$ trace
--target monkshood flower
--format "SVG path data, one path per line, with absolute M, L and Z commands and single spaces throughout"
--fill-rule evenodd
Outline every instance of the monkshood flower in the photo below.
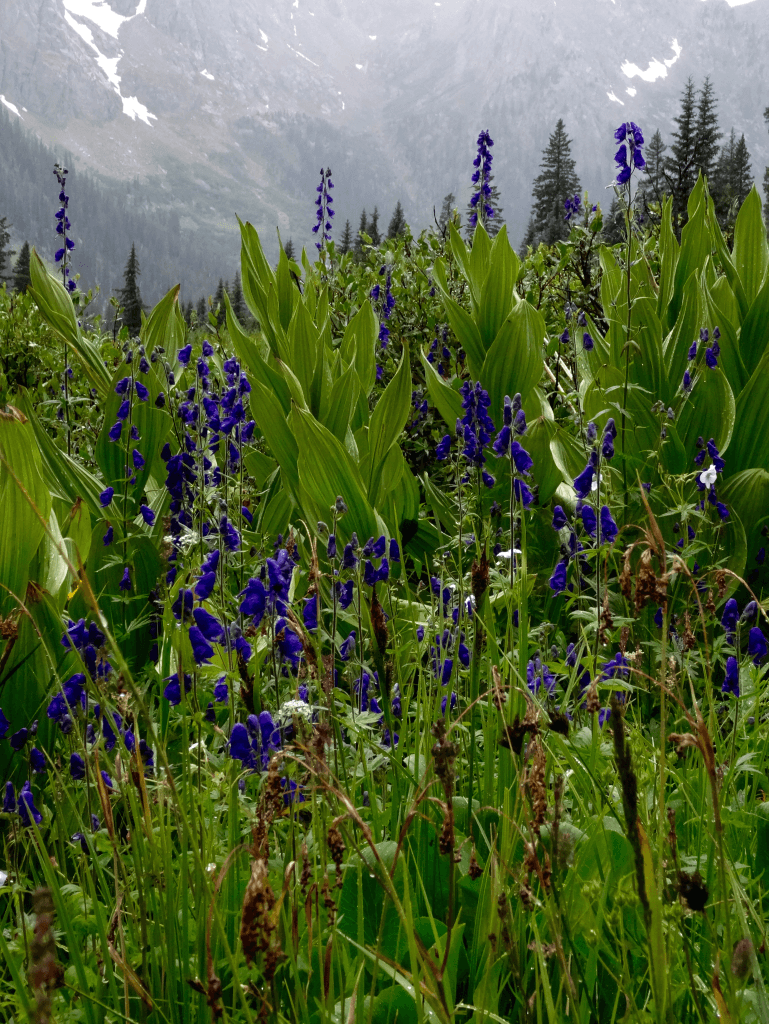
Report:
M 608 505 L 602 505 L 600 512 L 600 535 L 602 543 L 614 544 L 613 543 L 618 533 L 618 527 L 612 516 Z
M 0 739 L 3 739 L 6 735 L 10 726 L 10 722 L 9 721 L 0 707 Z
M 591 491 L 597 490 L 597 481 L 594 479 L 599 460 L 597 451 L 592 451 L 585 469 L 574 479 L 573 484 L 579 498 L 582 499 L 587 498 Z
M 617 184 L 622 185 L 629 181 L 634 169 L 643 169 L 646 164 L 641 150 L 644 143 L 643 135 L 639 127 L 632 122 L 625 122 L 614 133 L 615 139 L 620 145 L 614 159 L 619 168 L 616 180 Z
M 331 240 L 332 219 L 336 213 L 332 210 L 333 200 L 329 192 L 334 186 L 331 180 L 331 172 L 329 168 L 325 169 L 321 168 L 320 174 L 321 180 L 316 189 L 318 195 L 315 201 L 316 209 L 316 222 L 312 229 L 313 233 L 320 236 L 320 241 L 315 243 L 319 252 L 323 249 L 324 243 Z
M 42 773 L 46 771 L 46 765 L 45 756 L 42 751 L 35 747 L 33 747 L 29 755 L 30 765 L 33 772 L 37 774 Z
M 479 134 L 477 142 L 478 149 L 473 164 L 476 169 L 472 176 L 472 183 L 476 188 L 470 200 L 471 212 L 468 225 L 473 229 L 477 226 L 480 213 L 481 224 L 485 224 L 487 220 L 494 217 L 494 210 L 490 203 L 491 194 L 490 177 L 493 158 L 490 151 L 494 144 L 487 129 Z
M 81 780 L 85 778 L 86 770 L 85 763 L 81 755 L 73 752 L 70 757 L 69 768 L 70 777 L 74 780 Z
M 347 637 L 341 644 L 339 650 L 341 661 L 347 661 L 354 655 L 356 646 L 356 630 L 351 630 Z
M 12 781 L 6 782 L 3 798 L 2 808 L 3 812 L 9 814 L 16 813 L 17 807 L 15 791 Z
M 556 505 L 553 511 L 552 526 L 554 530 L 558 531 L 568 525 L 568 519 L 561 505 Z
M 549 580 L 549 587 L 556 594 L 563 592 L 566 588 L 567 584 L 567 562 L 561 560 L 556 566 L 552 575 Z
M 614 455 L 614 444 L 617 434 L 615 422 L 613 418 L 609 418 L 606 423 L 603 436 L 601 450 L 601 454 L 603 458 L 610 461 Z
M 42 815 L 35 806 L 30 783 L 28 779 L 23 785 L 18 796 L 18 812 L 21 818 L 23 825 L 30 826 L 32 820 L 39 825 L 42 821 Z
M 56 214 L 56 232 L 60 237 L 63 244 L 55 253 L 55 263 L 61 263 L 62 277 L 66 288 L 71 293 L 76 290 L 76 282 L 70 278 L 70 269 L 68 263 L 69 254 L 74 250 L 75 244 L 68 234 L 71 224 L 68 218 L 67 213 L 69 198 L 66 192 L 66 176 L 70 173 L 57 162 L 53 172 L 60 186 L 59 201 L 61 205 Z
M 556 685 L 556 679 L 547 665 L 543 664 L 538 654 L 527 665 L 527 686 L 531 693 L 536 694 L 542 687 L 549 696 L 554 696 Z
M 614 658 L 603 664 L 603 678 L 618 678 L 627 679 L 629 674 L 629 661 L 621 652 L 617 652 Z
M 748 650 L 753 659 L 753 663 L 758 666 L 761 660 L 767 656 L 767 641 L 759 627 L 752 627 L 749 634 Z
M 564 220 L 568 222 L 573 216 L 577 216 L 581 207 L 581 197 L 576 193 L 572 199 L 566 198 L 564 205 L 566 213 L 565 214 Z
M 437 461 L 443 461 L 447 459 L 450 453 L 451 443 L 451 438 L 449 434 L 446 434 L 438 444 L 436 448 L 435 456 Z
M 163 680 L 167 683 L 163 694 L 171 706 L 175 706 L 181 703 L 181 685 L 179 673 L 177 672 Z M 192 684 L 192 680 L 190 675 L 184 673 L 183 678 L 184 688 L 184 692 L 189 694 Z
M 740 697 L 739 682 L 739 671 L 737 659 L 733 656 L 728 656 L 726 664 L 726 672 L 724 681 L 722 685 L 722 692 L 727 693 L 731 693 L 736 697 Z

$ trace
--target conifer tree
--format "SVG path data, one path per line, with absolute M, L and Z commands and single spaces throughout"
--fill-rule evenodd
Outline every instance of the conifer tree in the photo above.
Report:
M 609 245 L 613 245 L 625 240 L 625 217 L 617 199 L 616 194 L 613 198 L 608 214 L 604 215 L 602 233 L 605 242 Z
M 441 208 L 441 211 L 437 219 L 437 228 L 439 233 L 443 236 L 447 234 L 449 222 L 453 222 L 457 228 L 460 226 L 460 216 L 456 208 L 456 196 L 451 192 L 444 197 Z
M 29 244 L 26 240 L 23 244 L 16 262 L 13 269 L 13 290 L 20 293 L 25 293 L 31 281 L 30 272 L 30 248 Z
M 524 258 L 527 252 L 528 248 L 536 248 L 536 222 L 532 213 L 529 220 L 526 232 L 522 241 L 519 255 Z
M 726 228 L 733 224 L 740 206 L 752 187 L 752 179 L 750 157 L 743 133 L 739 141 L 733 128 L 727 142 L 722 148 L 713 175 L 712 191 L 717 217 L 722 227 Z
M 216 313 L 218 326 L 223 323 L 226 316 L 226 312 L 224 298 L 224 294 L 225 290 L 229 291 L 226 287 L 222 278 L 220 278 L 213 300 L 213 308 Z
M 140 274 L 139 263 L 134 243 L 132 244 L 130 254 L 124 272 L 124 285 L 120 292 L 119 298 L 120 304 L 123 308 L 123 324 L 128 327 L 130 336 L 138 336 L 141 328 L 141 315 L 143 307 L 138 281 Z
M 205 297 L 201 296 L 198 301 L 196 307 L 196 315 L 199 326 L 203 324 L 207 321 L 207 303 Z
M 377 206 L 375 206 L 373 213 L 369 222 L 367 233 L 371 236 L 373 246 L 377 247 L 381 244 L 382 238 L 380 230 L 379 232 L 378 223 L 379 215 Z
M 248 311 L 243 294 L 241 276 L 237 270 L 230 294 L 231 304 L 233 312 L 242 326 L 248 318 Z M 288 244 L 291 244 L 290 238 Z
M 11 258 L 16 252 L 8 249 L 10 238 L 10 228 L 12 225 L 7 224 L 7 217 L 3 216 L 0 220 L 0 283 L 5 280 L 9 280 L 10 278 L 7 271 Z
M 674 120 L 677 126 L 677 131 L 673 132 L 673 141 L 670 148 L 670 155 L 665 159 L 664 170 L 669 190 L 673 199 L 672 212 L 674 225 L 679 233 L 687 217 L 687 203 L 688 197 L 696 181 L 697 114 L 695 108 L 695 92 L 693 80 L 689 76 L 681 98 L 681 109 L 679 114 Z
M 656 130 L 648 143 L 645 156 L 646 164 L 639 187 L 644 206 L 645 215 L 658 220 L 664 198 L 667 192 L 667 181 L 665 175 L 665 154 L 667 147 L 663 141 L 660 131 Z
M 764 219 L 767 224 L 769 224 L 769 167 L 766 167 L 763 182 L 763 188 L 765 197 L 764 210 Z M 764 117 L 768 130 L 769 128 L 769 107 L 767 107 L 764 112 Z
M 183 317 L 187 325 L 190 326 L 192 325 L 192 316 L 194 308 L 191 300 L 185 304 L 183 311 Z
M 719 139 L 723 136 L 719 129 L 716 107 L 717 102 L 713 92 L 713 87 L 709 77 L 706 77 L 698 96 L 696 129 L 695 164 L 695 180 L 699 172 L 711 179 L 719 153 Z
M 344 255 L 349 252 L 350 252 L 353 246 L 352 232 L 349 219 L 346 220 L 344 229 L 338 250 L 340 255 Z
M 400 201 L 398 201 L 388 227 L 387 236 L 388 239 L 394 239 L 406 233 L 407 225 L 404 213 Z
M 532 212 L 535 224 L 535 240 L 551 244 L 568 236 L 570 228 L 565 218 L 565 201 L 580 193 L 580 183 L 575 168 L 575 162 L 570 153 L 571 140 L 567 136 L 563 120 L 559 119 L 542 155 L 540 175 L 534 180 L 533 193 L 534 202 Z
M 293 238 L 289 238 L 283 248 L 286 255 L 289 260 L 296 260 L 295 249 L 292 239 Z
M 363 233 L 368 234 L 368 225 L 365 207 L 361 215 L 359 226 L 354 245 L 355 252 L 358 257 L 362 256 L 364 242 L 362 238 Z

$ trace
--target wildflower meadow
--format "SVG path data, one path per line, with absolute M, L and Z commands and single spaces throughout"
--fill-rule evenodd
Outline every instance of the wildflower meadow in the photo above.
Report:
M 254 226 L 240 221 L 242 289 L 250 320 L 239 319 L 229 300 L 188 325 L 175 287 L 129 332 L 92 317 L 72 271 L 67 169 L 56 165 L 58 250 L 51 268 L 32 250 L 27 294 L 0 293 L 4 364 L 0 396 L 0 1020 L 41 1024 L 231 1024 L 769 1023 L 767 924 L 769 869 L 769 573 L 769 247 L 758 191 L 750 191 L 725 235 L 703 176 L 695 183 L 684 218 L 666 198 L 646 217 L 636 202 L 646 142 L 632 121 L 605 141 L 608 190 L 625 223 L 621 242 L 606 244 L 601 204 L 576 193 L 560 211 L 568 238 L 518 254 L 494 221 L 491 134 L 479 134 L 467 237 L 452 216 L 437 230 L 402 234 L 342 255 L 334 244 L 332 170 L 320 171 L 312 252 L 270 263 Z

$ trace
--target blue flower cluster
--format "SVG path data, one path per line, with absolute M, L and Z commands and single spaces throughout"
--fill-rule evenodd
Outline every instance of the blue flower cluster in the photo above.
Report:
M 60 237 L 62 245 L 55 253 L 55 263 L 62 263 L 62 276 L 67 290 L 71 293 L 76 290 L 76 282 L 70 276 L 70 269 L 67 256 L 75 249 L 75 243 L 68 235 L 71 225 L 67 213 L 69 197 L 66 193 L 66 178 L 69 172 L 56 163 L 53 172 L 58 182 L 60 189 L 58 200 L 62 204 L 56 213 L 56 232 Z
M 391 318 L 392 312 L 396 304 L 391 290 L 392 280 L 391 267 L 386 264 L 380 267 L 379 276 L 384 278 L 384 286 L 378 282 L 370 289 L 370 298 L 378 310 L 380 323 L 379 332 L 379 340 L 381 349 L 385 349 L 389 340 L 390 332 L 387 322 Z
M 320 235 L 320 241 L 314 243 L 319 252 L 323 249 L 324 243 L 331 240 L 332 220 L 336 212 L 332 209 L 333 199 L 329 193 L 334 187 L 331 177 L 331 172 L 329 168 L 325 169 L 321 168 L 320 175 L 320 183 L 316 188 L 317 196 L 315 203 L 317 208 L 316 215 L 316 222 L 312 229 L 313 234 Z
M 493 158 L 490 151 L 494 144 L 487 129 L 479 134 L 477 142 L 478 149 L 473 164 L 476 169 L 472 176 L 472 183 L 476 187 L 470 200 L 471 213 L 469 219 L 469 225 L 473 230 L 478 223 L 479 211 L 481 212 L 481 222 L 494 217 L 494 210 L 490 203 L 491 192 L 490 177 Z
M 644 143 L 644 137 L 639 127 L 634 122 L 625 122 L 614 133 L 615 139 L 620 145 L 615 157 L 615 161 L 619 168 L 616 179 L 617 184 L 622 185 L 629 181 L 634 169 L 642 169 L 646 166 L 642 151 Z

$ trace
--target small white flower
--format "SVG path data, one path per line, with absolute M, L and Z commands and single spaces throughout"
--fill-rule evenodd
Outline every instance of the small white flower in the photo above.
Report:
M 206 871 L 207 873 L 211 873 L 215 872 L 216 868 L 216 864 L 212 862 L 206 866 Z
M 513 554 L 520 554 L 522 550 L 518 549 L 508 549 L 510 550 L 502 551 L 498 552 L 497 557 L 504 559 L 510 559 Z
M 282 718 L 286 718 L 290 719 L 295 715 L 308 721 L 312 719 L 312 707 L 307 703 L 301 700 L 289 700 L 283 704 L 279 710 L 278 715 Z
M 715 484 L 717 477 L 717 472 L 715 467 L 712 463 L 707 469 L 700 474 L 700 482 L 708 488 Z
M 0 870 L 0 887 L 6 884 L 8 877 L 7 871 Z

